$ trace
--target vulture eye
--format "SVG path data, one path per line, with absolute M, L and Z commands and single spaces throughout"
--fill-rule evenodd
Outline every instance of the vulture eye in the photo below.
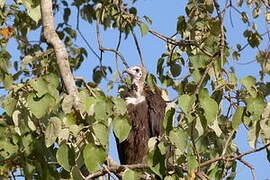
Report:
M 137 67 L 135 70 L 138 74 L 139 70 Z

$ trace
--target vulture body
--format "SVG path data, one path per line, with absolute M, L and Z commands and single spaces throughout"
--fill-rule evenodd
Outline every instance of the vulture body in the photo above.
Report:
M 132 127 L 128 137 L 126 140 L 120 143 L 116 136 L 116 140 L 119 157 L 121 164 L 129 164 L 146 163 L 146 159 L 148 150 L 148 140 L 152 137 L 156 137 L 161 136 L 163 131 L 162 124 L 164 116 L 166 104 L 161 95 L 161 91 L 156 90 L 156 92 L 151 91 L 149 87 L 145 85 L 145 80 L 147 73 L 143 66 L 133 66 L 125 70 L 132 78 L 132 87 L 128 90 L 124 96 L 126 103 L 127 103 L 128 117 Z

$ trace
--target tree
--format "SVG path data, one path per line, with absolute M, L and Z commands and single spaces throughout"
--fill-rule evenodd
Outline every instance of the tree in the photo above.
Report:
M 178 16 L 176 33 L 172 36 L 165 36 L 149 28 L 152 22 L 148 16 L 138 17 L 136 8 L 132 5 L 137 1 L 107 0 L 78 0 L 70 1 L 0 0 L 0 36 L 0 59 L 1 105 L 2 109 L 0 119 L 0 179 L 22 176 L 26 179 L 89 179 L 104 176 L 115 178 L 121 176 L 125 179 L 135 179 L 146 174 L 151 177 L 159 176 L 165 179 L 234 179 L 237 175 L 237 162 L 242 163 L 251 170 L 251 176 L 255 179 L 254 166 L 241 158 L 262 150 L 267 152 L 268 161 L 270 154 L 270 119 L 270 106 L 267 102 L 270 84 L 265 81 L 269 73 L 269 49 L 262 50 L 260 45 L 269 42 L 269 31 L 260 34 L 256 26 L 256 18 L 265 16 L 265 22 L 270 23 L 268 2 L 261 0 L 233 1 L 203 0 L 189 0 L 184 8 L 187 14 Z M 118 165 L 108 154 L 110 126 L 121 141 L 127 138 L 131 126 L 126 116 L 126 106 L 124 100 L 117 96 L 113 96 L 104 88 L 98 86 L 108 79 L 108 89 L 118 87 L 120 93 L 124 83 L 129 81 L 121 75 L 120 63 L 127 67 L 127 62 L 121 51 L 120 45 L 124 37 L 133 37 L 140 59 L 140 63 L 144 65 L 140 44 L 135 29 L 140 28 L 142 36 L 149 33 L 167 44 L 163 52 L 157 52 L 160 56 L 156 63 L 156 74 L 148 74 L 147 83 L 151 88 L 162 85 L 167 104 L 166 115 L 164 121 L 164 140 L 158 143 L 153 138 L 149 142 L 148 164 Z M 240 59 L 246 49 L 254 49 L 256 53 L 255 63 L 260 64 L 260 77 L 247 76 L 240 79 L 231 63 Z M 242 36 L 237 37 L 246 41 L 245 45 L 229 44 L 227 30 L 230 26 L 225 25 L 224 18 L 229 18 L 233 10 L 247 27 Z M 93 72 L 93 82 L 87 82 L 84 78 L 73 76 L 90 53 L 94 54 L 98 65 L 89 67 Z M 248 129 L 248 143 L 254 150 L 241 152 L 233 141 L 241 124 Z M 96 29 L 97 44 L 100 54 L 91 47 L 88 39 L 81 33 L 80 20 L 86 22 Z M 102 26 L 104 30 L 113 29 L 118 33 L 118 43 L 116 48 L 108 48 L 103 46 L 100 30 Z M 16 44 L 20 59 L 14 61 L 12 51 L 7 48 L 12 39 L 16 39 Z M 110 52 L 116 63 L 104 63 L 104 52 Z M 83 48 L 75 44 L 75 39 L 79 36 L 87 45 Z M 31 41 L 33 31 L 38 34 L 39 40 Z M 248 12 L 246 6 L 252 8 L 252 16 Z M 259 138 L 263 145 L 257 146 Z M 176 98 L 170 98 L 171 94 L 176 94 Z M 114 77 L 110 76 L 115 69 Z

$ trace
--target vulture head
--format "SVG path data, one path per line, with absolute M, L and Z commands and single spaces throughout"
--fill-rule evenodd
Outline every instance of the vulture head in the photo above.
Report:
M 130 67 L 123 71 L 127 73 L 128 73 L 132 80 L 132 84 L 135 89 L 137 97 L 140 97 L 142 95 L 144 87 L 144 83 L 147 75 L 147 71 L 146 70 L 143 66 L 139 65 L 135 65 Z
M 123 72 L 125 72 L 129 74 L 131 78 L 133 83 L 137 84 L 137 83 L 139 84 L 144 83 L 147 73 L 146 69 L 142 66 L 140 65 L 134 65 L 136 66 L 132 66 L 128 68 Z

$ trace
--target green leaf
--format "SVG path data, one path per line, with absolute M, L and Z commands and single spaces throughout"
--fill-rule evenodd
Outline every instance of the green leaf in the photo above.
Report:
M 171 131 L 170 130 L 169 137 L 170 141 L 174 144 L 175 144 L 178 149 L 183 153 L 184 153 L 187 145 L 188 140 L 187 142 L 188 137 L 186 132 L 184 130 L 180 129 L 175 129 Z
M 260 45 L 260 41 L 263 39 L 259 33 L 257 32 L 252 33 L 248 38 L 248 41 L 249 45 L 253 48 L 258 47 Z
M 36 98 L 34 94 L 32 93 L 28 95 L 27 100 L 28 106 L 30 107 L 30 111 L 39 119 L 43 117 L 43 116 L 49 112 L 51 107 L 54 106 L 55 101 L 53 97 L 48 94 L 46 94 L 41 98 L 40 99 Z
M 201 106 L 204 110 L 204 112 L 207 122 L 207 124 L 211 124 L 212 123 L 217 119 L 217 115 L 219 110 L 218 107 L 218 103 L 217 105 L 216 101 L 209 97 L 205 96 L 206 97 L 200 97 L 200 100 Z
M 147 85 L 150 87 L 151 91 L 155 92 L 156 87 L 155 76 L 153 74 L 149 74 L 148 73 L 147 78 L 146 82 L 147 80 Z
M 250 129 L 249 128 L 248 135 L 248 140 L 249 146 L 255 149 L 256 147 L 257 140 L 258 138 L 260 129 L 258 121 L 255 121 Z
M 109 134 L 107 133 L 109 133 L 108 126 L 107 128 L 104 124 L 100 123 L 96 123 L 94 124 L 93 125 L 93 129 L 96 136 L 101 144 L 102 145 L 106 147 L 107 145 L 108 147 L 108 138 Z
M 42 97 L 44 94 L 48 93 L 48 84 L 43 78 L 40 78 L 36 79 L 31 79 L 29 82 L 29 84 L 33 87 L 36 92 L 37 90 L 37 93 L 38 97 Z
M 266 108 L 266 103 L 265 103 L 263 98 L 261 97 L 251 97 L 247 99 L 246 98 L 247 107 L 247 111 L 254 115 L 258 117 L 263 113 L 265 106 Z
M 205 68 L 207 65 L 209 61 L 209 57 L 208 57 L 205 55 L 198 55 L 194 56 L 190 56 L 189 59 L 192 67 L 194 67 L 196 69 Z
M 173 128 L 173 119 L 175 112 L 175 108 L 172 108 L 168 110 L 165 115 L 163 122 L 163 127 L 165 127 L 167 133 L 169 133 Z
M 73 165 L 75 165 L 75 155 L 73 151 L 72 153 L 72 151 L 66 144 L 62 144 L 57 151 L 56 156 L 57 161 L 66 171 L 70 172 Z
M 11 143 L 9 139 L 7 138 L 0 138 L 0 148 L 1 146 L 0 156 L 1 156 L 5 159 L 10 158 L 8 157 L 13 157 L 11 156 L 18 152 L 18 146 L 15 145 Z
M 83 177 L 82 172 L 78 166 L 79 165 L 75 165 L 72 169 L 71 171 L 71 175 L 72 179 L 77 180 L 85 180 L 85 177 Z
M 95 118 L 100 121 L 107 121 L 107 120 L 109 116 L 112 112 L 112 103 L 106 100 L 102 97 L 98 97 L 97 99 L 98 99 L 95 105 L 94 110 L 95 114 Z
M 187 162 L 188 172 L 191 172 L 198 167 L 199 164 L 198 163 L 196 159 L 196 156 L 194 155 L 189 154 L 187 157 Z
M 3 83 L 6 90 L 7 88 L 7 91 L 12 84 L 13 82 L 13 78 L 12 75 L 8 74 L 5 74 L 4 80 Z
M 44 74 L 43 79 L 53 88 L 57 88 L 59 85 L 59 78 L 56 74 L 52 73 L 50 73 L 45 75 Z
M 183 94 L 185 95 L 181 95 L 178 100 L 178 104 L 181 109 L 182 109 L 184 113 L 188 114 L 190 111 L 192 107 L 195 102 L 196 98 L 195 99 L 195 95 L 191 95 Z
M 242 12 L 241 15 L 242 21 L 245 23 L 249 22 L 249 20 L 247 14 L 244 12 Z
M 165 173 L 165 156 L 160 153 L 159 148 L 158 150 L 157 148 L 152 150 L 148 153 L 147 162 L 147 163 L 151 170 L 160 177 L 162 178 Z
M 49 123 L 46 129 L 45 134 L 45 141 L 46 147 L 50 147 L 56 140 L 56 139 L 58 136 L 61 130 L 61 124 L 62 124 L 61 120 L 57 117 L 52 117 L 49 119 Z
M 124 99 L 120 98 L 114 98 L 113 101 L 114 105 L 115 103 L 114 108 L 114 112 L 119 115 L 124 115 L 127 111 L 126 103 L 125 103 Z
M 89 93 L 86 91 L 80 91 L 79 94 L 80 100 L 81 102 L 79 107 L 81 112 L 87 112 L 89 116 L 94 114 L 94 106 L 96 102 L 96 98 L 92 97 L 94 96 L 89 96 Z M 72 102 L 68 102 L 67 105 L 67 107 L 71 108 L 72 106 Z
M 172 73 L 173 77 L 176 77 L 180 75 L 182 67 L 181 69 L 181 66 L 178 64 L 172 64 L 170 67 L 170 72 Z
M 186 31 L 187 25 L 187 24 L 185 20 L 185 16 L 179 16 L 177 22 L 177 32 L 183 36 L 184 32 Z
M 117 117 L 115 118 L 114 118 L 112 122 L 113 124 L 113 130 L 116 136 L 119 140 L 121 142 L 122 142 L 126 139 L 127 139 L 128 136 L 131 129 L 131 125 L 128 120 L 127 118 L 123 117 Z
M 256 79 L 252 76 L 248 76 L 246 77 L 241 79 L 240 82 L 243 86 L 245 86 L 248 90 L 251 89 L 254 85 L 255 87 L 256 82 Z
M 147 16 L 143 16 L 143 17 L 146 21 L 148 24 L 152 24 L 152 20 Z
M 101 165 L 105 162 L 106 158 L 106 154 L 107 155 L 105 151 L 102 147 L 98 147 L 93 144 L 87 144 L 84 149 L 83 152 L 83 156 L 85 164 L 90 173 L 95 171 L 99 170 Z
M 141 22 L 140 21 L 139 25 L 141 33 L 142 36 L 146 35 L 148 33 L 149 29 L 147 25 L 145 23 Z
M 5 99 L 4 107 L 6 111 L 6 113 L 10 116 L 12 116 L 13 113 L 17 104 L 17 100 L 13 98 L 11 94 L 8 94 Z
M 244 107 L 239 106 L 233 116 L 232 121 L 232 126 L 234 130 L 238 130 L 239 126 L 241 123 L 243 119 Z
M 126 169 L 123 173 L 123 178 L 121 179 L 126 180 L 135 180 L 139 179 L 138 173 L 135 171 L 128 169 Z
M 204 132 L 204 129 L 201 122 L 200 118 L 196 118 L 196 120 L 195 129 L 196 129 L 198 133 L 198 137 L 202 136 Z
M 235 60 L 239 60 L 240 58 L 240 54 L 236 51 L 234 51 L 232 55 L 233 59 Z

